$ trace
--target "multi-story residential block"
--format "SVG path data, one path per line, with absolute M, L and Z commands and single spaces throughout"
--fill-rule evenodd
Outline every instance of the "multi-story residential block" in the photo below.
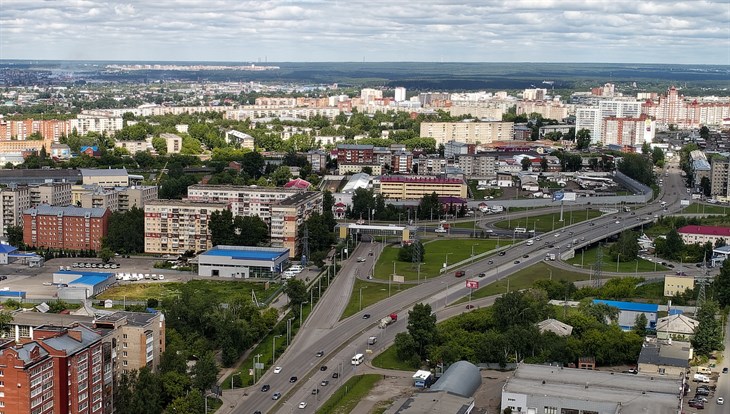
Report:
M 27 186 L 12 186 L 10 187 L 0 188 L 0 237 L 6 238 L 8 228 L 12 226 L 21 226 L 23 222 L 23 212 L 31 207 L 31 201 L 30 188 Z
M 258 216 L 269 225 L 271 218 L 271 210 L 272 206 L 302 191 L 297 189 L 287 189 L 275 187 L 255 187 L 224 185 L 211 185 L 197 184 L 188 187 L 188 191 L 187 200 L 205 202 L 224 202 L 234 215 L 243 216 Z
M 69 146 L 65 144 L 59 144 L 55 143 L 51 145 L 50 151 L 50 155 L 52 159 L 59 160 L 67 160 L 71 158 L 71 150 Z
M 425 175 L 438 175 L 444 173 L 447 165 L 447 159 L 443 158 L 436 158 L 421 156 L 417 161 L 417 170 L 418 174 Z
M 320 192 L 301 192 L 279 202 L 271 207 L 271 222 L 270 226 L 272 247 L 284 247 L 289 249 L 289 253 L 291 257 L 298 256 L 301 252 L 301 247 L 300 242 L 301 236 L 300 229 L 302 224 L 314 213 L 322 213 L 322 206 L 323 194 Z
M 228 202 L 199 202 L 187 200 L 152 200 L 145 205 L 145 253 L 180 254 L 191 250 L 196 252 L 207 250 L 212 247 L 211 234 L 209 226 L 211 214 L 228 208 Z
M 469 144 L 452 140 L 447 142 L 444 146 L 444 157 L 448 159 L 460 156 L 460 155 L 473 154 L 476 152 L 476 144 Z
M 715 156 L 711 160 L 711 170 L 710 174 L 711 192 L 711 196 L 716 197 L 720 196 L 725 197 L 730 196 L 730 180 L 728 179 L 730 171 L 730 162 L 727 158 Z
M 450 99 L 451 95 L 449 93 L 437 92 L 426 92 L 424 93 L 420 93 L 418 97 L 419 102 L 425 107 L 441 107 L 448 106 L 447 103 L 450 103 Z
M 230 143 L 234 142 L 239 144 L 242 149 L 249 149 L 253 151 L 255 148 L 255 142 L 254 137 L 248 134 L 235 130 L 231 130 L 226 132 L 226 142 Z
M 435 193 L 441 197 L 446 197 L 450 196 L 464 198 L 467 196 L 467 187 L 465 181 L 458 179 L 445 179 L 432 177 L 418 176 L 383 176 L 380 180 L 380 186 L 375 190 L 386 198 L 394 200 L 415 200 L 420 199 L 425 195 L 429 195 Z
M 557 125 L 544 125 L 539 128 L 539 138 L 543 140 L 547 134 L 553 133 L 560 132 L 564 137 L 570 133 L 570 129 L 574 127 L 574 126 L 567 124 L 559 124 Z
M 104 187 L 125 187 L 129 185 L 129 175 L 125 167 L 118 169 L 81 169 L 82 179 L 82 183 L 85 185 L 91 185 L 95 184 Z
M 517 115 L 530 115 L 534 113 L 540 114 L 543 118 L 559 120 L 562 120 L 568 117 L 569 113 L 569 108 L 560 101 L 521 101 L 516 104 L 516 111 Z
M 120 148 L 124 149 L 133 155 L 139 152 L 147 152 L 154 149 L 151 143 L 151 140 L 134 141 L 118 140 L 114 144 L 115 148 Z
M 44 184 L 30 186 L 31 205 L 47 204 L 53 206 L 63 206 L 70 205 L 72 198 L 71 183 L 48 183 Z
M 704 125 L 722 125 L 723 119 L 730 118 L 730 102 L 727 100 L 722 100 L 711 102 L 702 102 L 697 99 L 687 99 L 678 93 L 678 90 L 674 87 L 670 87 L 665 95 L 660 96 L 658 101 L 648 100 L 642 104 L 642 112 L 656 120 L 657 124 L 667 128 L 670 125 L 675 125 L 681 128 L 697 128 Z
M 514 135 L 514 123 L 510 122 L 492 121 L 485 122 L 466 122 L 450 123 L 446 122 L 432 123 L 422 122 L 420 128 L 420 136 L 436 139 L 436 145 L 444 145 L 449 141 L 457 141 L 469 144 L 489 144 L 497 141 L 512 140 Z
M 390 168 L 391 173 L 406 174 L 412 172 L 413 157 L 412 153 L 405 151 L 400 151 L 393 154 L 391 160 L 391 170 Z
M 111 212 L 120 211 L 128 211 L 135 206 L 142 209 L 147 202 L 158 198 L 158 186 L 152 186 L 109 187 L 102 187 L 96 184 L 91 185 L 76 185 L 72 187 L 72 197 L 71 204 L 87 208 L 108 208 Z
M 467 154 L 465 155 L 459 155 L 457 158 L 458 164 L 465 176 L 472 178 L 492 178 L 496 177 L 499 164 L 498 157 L 491 154 Z
M 117 375 L 133 370 L 137 370 L 146 367 L 153 371 L 156 371 L 165 348 L 165 319 L 164 314 L 160 312 L 155 313 L 118 311 L 114 313 L 95 318 L 95 328 L 108 332 L 104 336 L 103 341 L 111 344 L 111 356 L 113 363 L 113 370 Z
M 311 164 L 313 172 L 321 172 L 326 169 L 327 161 L 327 154 L 323 151 L 311 151 L 306 154 L 307 161 Z
M 180 153 L 182 146 L 182 138 L 178 135 L 170 133 L 162 133 L 159 138 L 163 138 L 166 142 L 167 154 L 173 154 Z
M 363 164 L 367 165 L 375 163 L 374 154 L 374 145 L 341 144 L 337 146 L 337 158 L 338 164 Z
M 0 411 L 8 413 L 19 413 L 52 414 L 69 411 L 60 411 L 64 408 L 54 397 L 54 382 L 55 377 L 54 362 L 47 351 L 36 342 L 17 343 L 11 340 L 5 340 L 0 346 L 0 370 L 2 374 L 3 389 L 0 395 Z
M 67 121 L 53 120 L 40 120 L 27 119 L 23 120 L 0 120 L 0 140 L 27 140 L 33 133 L 38 133 L 44 138 L 57 143 L 62 135 L 68 135 L 72 130 L 70 129 Z
M 360 99 L 361 98 L 364 104 L 367 104 L 378 99 L 382 99 L 383 97 L 382 90 L 373 89 L 369 88 L 364 88 L 361 91 Z
M 147 202 L 158 199 L 158 186 L 131 186 L 127 187 L 117 188 L 118 193 L 119 207 L 118 206 L 119 211 L 128 211 L 133 207 L 143 209 Z
M 602 141 L 603 145 L 618 145 L 640 147 L 645 143 L 652 143 L 655 135 L 655 122 L 644 114 L 639 117 L 635 118 L 629 118 L 607 117 L 602 119 Z
M 84 208 L 69 206 L 61 207 L 42 204 L 32 208 L 25 210 L 23 214 L 23 242 L 30 246 L 69 250 L 100 250 L 102 238 L 107 235 L 110 212 L 106 209 L 96 208 Z
M 603 119 L 608 118 L 639 118 L 641 114 L 641 103 L 636 101 L 622 100 L 604 100 L 599 102 L 597 107 L 582 107 L 576 108 L 576 132 L 582 129 L 586 129 L 590 131 L 591 135 L 591 142 L 596 143 L 603 142 Z
M 110 113 L 104 113 L 98 112 L 94 114 L 88 114 L 84 113 L 78 114 L 76 119 L 72 119 L 68 121 L 68 126 L 70 131 L 76 130 L 79 135 L 85 135 L 92 131 L 100 134 L 105 133 L 113 133 L 123 128 L 123 120 L 121 116 L 116 116 Z
M 105 188 L 96 186 L 91 190 L 84 189 L 78 196 L 78 200 L 74 205 L 86 208 L 98 208 L 107 209 L 111 212 L 115 212 L 119 210 L 119 192 L 113 188 Z
M 364 168 L 368 168 L 371 170 L 369 174 L 376 175 L 382 174 L 382 164 L 338 164 L 338 175 L 356 174 L 362 172 Z
M 402 87 L 396 87 L 395 89 L 395 93 L 394 98 L 396 102 L 401 102 L 406 100 L 406 88 Z
M 547 89 L 535 88 L 533 89 L 525 89 L 522 96 L 523 100 L 528 101 L 540 101 L 544 100 L 547 94 Z

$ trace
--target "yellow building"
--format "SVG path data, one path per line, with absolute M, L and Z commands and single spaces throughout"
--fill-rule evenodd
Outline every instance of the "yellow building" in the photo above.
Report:
M 422 122 L 420 128 L 420 137 L 435 138 L 437 146 L 453 140 L 469 144 L 489 144 L 496 141 L 514 140 L 514 122 L 488 121 L 486 122 L 442 122 L 436 123 Z
M 435 192 L 440 197 L 446 197 L 450 196 L 463 198 L 467 198 L 467 188 L 466 184 L 463 180 L 459 179 L 413 176 L 385 176 L 380 179 L 380 183 L 378 191 L 386 198 L 396 200 L 416 200 L 420 199 L 425 195 L 429 195 Z
M 664 297 L 672 297 L 676 295 L 684 292 L 688 289 L 694 289 L 694 277 L 692 276 L 670 275 L 666 275 L 664 282 Z

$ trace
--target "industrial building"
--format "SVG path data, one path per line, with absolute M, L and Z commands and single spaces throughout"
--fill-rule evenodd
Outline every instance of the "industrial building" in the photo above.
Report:
M 285 268 L 289 260 L 289 248 L 273 248 L 238 246 L 216 246 L 198 256 L 198 276 L 241 278 L 253 278 L 276 279 Z
M 623 330 L 629 330 L 634 326 L 637 316 L 642 313 L 646 316 L 647 322 L 646 328 L 655 330 L 657 321 L 658 305 L 645 303 L 627 302 L 594 299 L 593 304 L 603 304 L 619 309 L 618 324 Z
M 73 270 L 65 271 L 53 272 L 53 283 L 59 286 L 58 297 L 61 299 L 87 299 L 101 293 L 112 285 L 116 281 L 114 273 L 79 271 Z

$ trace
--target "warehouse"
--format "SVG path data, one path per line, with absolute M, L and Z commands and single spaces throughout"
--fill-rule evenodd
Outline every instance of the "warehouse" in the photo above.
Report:
M 102 272 L 72 271 L 59 271 L 53 273 L 53 283 L 59 286 L 58 297 L 61 299 L 86 299 L 101 293 L 111 286 L 116 281 L 114 273 Z
M 287 265 L 289 260 L 289 248 L 273 248 L 238 246 L 225 246 L 221 245 L 213 248 L 203 253 L 198 256 L 198 276 L 245 278 L 255 278 L 274 279 L 278 277 Z

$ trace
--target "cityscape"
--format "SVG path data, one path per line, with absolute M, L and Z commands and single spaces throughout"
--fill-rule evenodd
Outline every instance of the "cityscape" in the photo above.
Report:
M 496 1 L 412 5 L 375 2 L 264 1 L 254 5 L 235 2 L 48 2 L 3 1 L 0 23 L 0 414 L 170 414 L 174 413 L 455 414 L 724 414 L 730 391 L 730 319 L 730 51 L 730 7 L 722 1 L 624 3 Z M 29 12 L 55 23 L 26 24 Z

